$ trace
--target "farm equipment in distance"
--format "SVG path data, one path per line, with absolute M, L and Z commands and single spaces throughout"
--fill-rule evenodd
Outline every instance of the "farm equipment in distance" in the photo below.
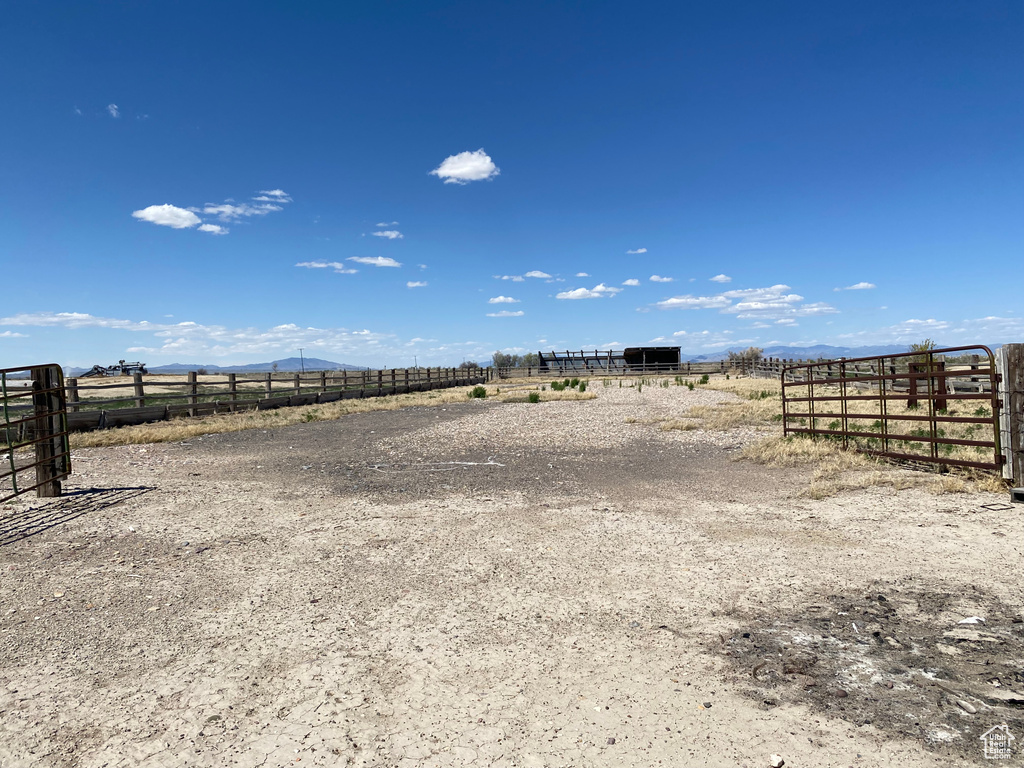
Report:
M 148 372 L 144 363 L 136 362 L 128 362 L 121 360 L 115 365 L 106 367 L 98 365 L 94 365 L 92 369 L 86 373 L 82 374 L 81 377 L 98 377 L 128 375 L 132 375 L 135 373 L 145 374 Z

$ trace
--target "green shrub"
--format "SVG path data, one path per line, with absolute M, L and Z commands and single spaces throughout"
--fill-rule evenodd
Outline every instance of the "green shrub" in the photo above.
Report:
M 540 399 L 540 392 L 530 392 L 528 395 L 528 403 L 539 403 Z
M 691 392 L 695 389 L 695 386 L 694 382 L 690 381 L 686 381 L 686 385 Z
M 561 382 L 557 381 L 553 381 L 551 384 L 552 391 L 563 391 L 567 385 Z
M 587 382 L 585 381 L 581 381 L 578 386 L 579 388 L 579 392 L 582 393 L 586 391 L 587 386 Z
M 564 387 L 569 387 L 571 382 L 570 378 L 565 378 L 562 383 Z
M 468 398 L 472 399 L 476 398 L 483 399 L 487 397 L 487 391 L 485 387 L 477 385 L 468 394 Z
M 704 385 L 709 383 L 709 375 L 707 374 L 703 374 L 699 382 L 700 384 Z
M 578 378 L 573 377 L 569 383 L 569 386 L 574 388 L 578 386 L 580 382 L 579 378 Z

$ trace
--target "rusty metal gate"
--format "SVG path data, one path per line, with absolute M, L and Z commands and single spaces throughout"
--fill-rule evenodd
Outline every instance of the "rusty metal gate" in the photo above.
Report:
M 38 496 L 60 496 L 61 480 L 71 473 L 71 463 L 67 425 L 66 403 L 62 368 L 55 364 L 18 368 L 0 369 L 0 480 L 0 504 L 30 490 L 36 490 Z
M 786 367 L 782 373 L 784 434 L 804 434 L 837 441 L 845 448 L 898 460 L 999 471 L 1004 460 L 1000 447 L 998 377 L 992 350 L 981 345 L 885 356 L 834 360 Z

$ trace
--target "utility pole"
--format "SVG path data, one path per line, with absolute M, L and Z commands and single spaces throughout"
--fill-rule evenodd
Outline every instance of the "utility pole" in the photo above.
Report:
M 414 355 L 414 368 L 418 370 L 418 359 L 416 355 Z
M 302 373 L 304 374 L 304 365 L 303 348 L 299 348 L 300 356 L 300 365 Z

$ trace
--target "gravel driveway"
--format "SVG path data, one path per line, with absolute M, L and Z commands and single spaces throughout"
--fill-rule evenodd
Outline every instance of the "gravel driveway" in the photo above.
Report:
M 0 513 L 0 766 L 765 766 L 776 753 L 790 766 L 941 766 L 983 761 L 978 735 L 1016 712 L 976 702 L 973 715 L 928 682 L 972 692 L 960 667 L 922 651 L 920 670 L 881 661 L 836 628 L 871 595 L 883 592 L 903 621 L 955 627 L 960 615 L 989 615 L 989 660 L 1011 669 L 1023 540 L 1017 514 L 997 509 L 1004 497 L 871 488 L 820 501 L 800 497 L 810 470 L 766 468 L 734 459 L 757 430 L 662 432 L 652 422 L 731 395 L 679 387 L 596 387 L 597 400 L 532 404 L 480 402 L 362 414 L 275 430 L 213 435 L 186 443 L 79 450 L 64 499 L 19 499 Z M 813 661 L 788 673 L 783 658 L 794 643 L 815 648 Z M 920 598 L 937 590 L 951 597 L 935 607 Z M 958 645 L 965 660 L 976 642 Z M 1003 689 L 1022 688 L 1003 674 Z

